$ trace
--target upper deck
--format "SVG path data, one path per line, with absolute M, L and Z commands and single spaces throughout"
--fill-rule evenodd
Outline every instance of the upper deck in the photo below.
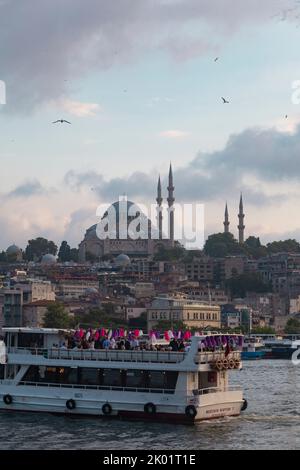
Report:
M 140 367 L 150 368 L 155 367 L 177 370 L 191 370 L 195 371 L 203 368 L 208 369 L 212 366 L 216 365 L 217 361 L 228 361 L 232 359 L 237 363 L 241 361 L 241 354 L 239 350 L 227 352 L 223 350 L 207 351 L 199 351 L 199 344 L 202 339 L 200 336 L 193 336 L 190 341 L 186 343 L 186 350 L 181 352 L 166 350 L 150 350 L 140 348 L 131 350 L 107 349 L 68 349 L 65 347 L 59 347 L 53 346 L 53 334 L 56 335 L 58 330 L 48 330 L 47 333 L 43 332 L 49 336 L 45 342 L 48 347 L 38 347 L 22 346 L 18 345 L 18 338 L 12 336 L 20 333 L 24 333 L 24 329 L 19 330 L 6 328 L 6 333 L 9 333 L 6 350 L 7 354 L 7 362 L 11 364 L 19 364 L 56 365 L 76 367 L 85 363 L 85 366 L 92 367 L 109 367 L 114 368 L 121 367 L 136 368 L 138 363 Z M 39 330 L 37 334 L 42 334 Z

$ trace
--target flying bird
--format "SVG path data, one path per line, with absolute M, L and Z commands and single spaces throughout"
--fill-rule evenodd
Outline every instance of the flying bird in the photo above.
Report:
M 63 119 L 59 119 L 59 120 L 53 122 L 53 124 L 58 123 L 62 123 L 66 122 L 66 123 L 70 124 L 72 123 L 68 121 Z
M 214 60 L 214 62 L 217 62 L 219 59 L 219 57 L 216 57 Z
M 285 119 L 289 118 L 288 117 L 288 115 L 285 115 Z
M 222 99 L 224 104 L 228 104 L 230 102 L 228 101 L 227 101 L 223 96 Z

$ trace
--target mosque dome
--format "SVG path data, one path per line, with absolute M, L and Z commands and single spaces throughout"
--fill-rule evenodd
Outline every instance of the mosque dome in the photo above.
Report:
M 56 261 L 57 261 L 55 256 L 51 254 L 46 254 L 42 257 L 41 262 L 44 265 L 52 265 L 56 263 Z
M 115 262 L 115 264 L 120 267 L 124 267 L 128 266 L 131 262 L 129 257 L 125 254 L 120 254 L 116 257 Z
M 9 246 L 6 251 L 6 254 L 9 255 L 17 255 L 21 253 L 21 249 L 17 246 L 14 244 L 10 246 Z
M 139 230 L 141 238 L 148 238 L 149 230 L 149 226 L 150 222 L 140 209 L 138 205 L 131 201 L 125 199 L 123 202 L 123 200 L 117 201 L 110 205 L 103 215 L 101 219 L 108 219 L 111 217 L 115 217 L 117 240 L 119 237 L 120 218 L 123 212 L 127 219 L 127 228 L 129 228 L 129 224 L 139 216 L 144 222 L 143 226 Z M 97 231 L 97 224 L 96 224 L 87 229 L 85 236 L 85 240 L 92 240 L 98 238 Z M 128 231 L 128 238 L 135 239 L 135 233 L 131 233 L 130 228 Z M 112 227 L 113 225 L 114 219 L 112 219 Z

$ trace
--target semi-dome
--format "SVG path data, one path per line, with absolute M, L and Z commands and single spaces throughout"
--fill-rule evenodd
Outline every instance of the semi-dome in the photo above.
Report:
M 6 251 L 6 254 L 9 255 L 17 255 L 21 253 L 21 249 L 16 245 L 14 244 L 10 246 L 9 246 Z
M 56 263 L 56 261 L 57 261 L 55 256 L 51 254 L 46 254 L 42 257 L 41 262 L 42 264 L 47 265 L 51 265 Z
M 131 262 L 129 256 L 125 254 L 121 254 L 117 256 L 115 260 L 115 264 L 120 267 L 124 267 L 129 265 Z

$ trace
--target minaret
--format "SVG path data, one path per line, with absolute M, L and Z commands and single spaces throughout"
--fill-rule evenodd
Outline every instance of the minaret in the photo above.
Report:
M 229 217 L 227 203 L 226 201 L 225 212 L 225 218 L 223 223 L 224 225 L 224 233 L 229 233 L 229 224 L 230 226 Z
M 172 165 L 170 163 L 169 176 L 169 184 L 167 190 L 168 188 L 168 198 L 167 198 L 169 209 L 169 236 L 171 243 L 172 247 L 174 243 L 174 204 L 175 200 L 174 195 L 174 190 L 172 169 Z
M 162 226 L 163 222 L 162 209 L 162 203 L 163 201 L 162 196 L 162 192 L 160 176 L 159 175 L 157 190 L 157 199 L 156 197 L 157 205 L 157 218 L 159 233 L 159 240 L 163 239 L 162 238 Z
M 244 243 L 244 231 L 245 227 L 244 222 L 244 218 L 245 216 L 243 212 L 243 204 L 242 195 L 241 193 L 239 207 L 239 212 L 238 216 L 239 222 L 238 228 L 239 232 L 239 243 L 242 244 Z

